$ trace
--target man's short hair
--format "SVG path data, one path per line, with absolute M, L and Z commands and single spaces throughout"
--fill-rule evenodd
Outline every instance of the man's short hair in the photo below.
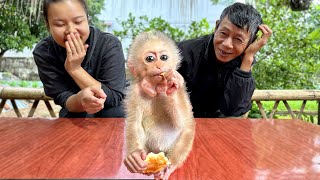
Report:
M 236 26 L 249 32 L 250 32 L 250 37 L 249 44 L 253 42 L 256 39 L 258 30 L 258 26 L 262 24 L 263 22 L 260 14 L 252 5 L 240 3 L 235 3 L 225 8 L 221 14 L 220 18 L 220 22 L 221 21 L 226 17 Z

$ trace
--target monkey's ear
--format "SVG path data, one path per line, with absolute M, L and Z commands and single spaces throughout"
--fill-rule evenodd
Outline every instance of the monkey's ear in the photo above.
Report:
M 136 78 L 137 77 L 137 73 L 136 69 L 135 69 L 133 64 L 132 61 L 133 60 L 128 59 L 127 63 L 127 67 L 128 67 L 130 72 L 133 76 L 134 77 Z

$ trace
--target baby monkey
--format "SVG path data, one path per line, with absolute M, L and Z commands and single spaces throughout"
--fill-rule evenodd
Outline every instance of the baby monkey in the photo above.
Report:
M 151 31 L 141 33 L 135 38 L 130 46 L 127 65 L 133 77 L 133 80 L 127 91 L 127 96 L 125 100 L 126 116 L 126 138 L 127 154 L 124 163 L 130 172 L 151 175 L 153 174 L 156 179 L 168 179 L 171 173 L 177 168 L 181 166 L 191 150 L 194 138 L 195 128 L 195 122 L 193 116 L 192 107 L 186 89 L 183 78 L 176 70 L 180 64 L 181 58 L 178 47 L 170 38 L 163 33 L 158 31 Z M 144 171 L 148 165 L 145 161 L 146 155 L 151 152 L 155 153 L 164 152 L 171 163 L 160 171 L 153 173 L 145 173 Z

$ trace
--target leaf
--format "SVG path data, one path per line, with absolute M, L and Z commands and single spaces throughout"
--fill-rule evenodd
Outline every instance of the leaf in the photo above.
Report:
M 318 28 L 312 32 L 308 35 L 308 38 L 314 41 L 314 43 L 318 44 L 319 46 L 320 44 L 320 28 Z

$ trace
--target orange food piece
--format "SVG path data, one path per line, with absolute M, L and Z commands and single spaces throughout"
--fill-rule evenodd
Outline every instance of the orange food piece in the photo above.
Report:
M 151 152 L 151 153 L 148 154 L 145 161 L 148 163 L 147 169 L 143 172 L 146 173 L 153 173 L 157 172 L 161 170 L 165 167 L 170 164 L 170 162 L 167 157 L 166 158 L 164 152 L 160 152 L 157 154 L 155 154 Z

